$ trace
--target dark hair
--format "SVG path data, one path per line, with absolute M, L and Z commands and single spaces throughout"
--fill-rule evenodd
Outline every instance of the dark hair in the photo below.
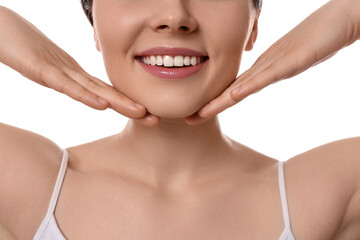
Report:
M 92 26 L 93 24 L 92 7 L 93 0 L 81 0 L 82 8 L 91 24 Z M 253 0 L 256 8 L 259 9 L 261 9 L 262 5 L 262 0 Z
M 84 12 L 91 24 L 92 26 L 93 24 L 92 7 L 92 4 L 93 0 L 81 0 L 82 7 Z
M 262 8 L 262 4 L 263 0 L 254 0 L 255 7 L 260 10 Z

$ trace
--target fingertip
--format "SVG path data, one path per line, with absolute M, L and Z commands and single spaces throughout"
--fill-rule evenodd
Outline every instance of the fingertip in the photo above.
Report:
M 231 98 L 236 101 L 239 101 L 243 99 L 244 97 L 243 98 L 243 93 L 242 89 L 238 88 L 235 89 L 230 92 L 230 94 Z
M 185 123 L 190 126 L 195 126 L 196 124 L 196 122 L 192 120 L 188 119 L 185 118 Z
M 200 111 L 199 109 L 198 115 L 202 118 L 206 118 L 204 119 L 210 118 L 210 111 L 205 111 L 201 109 Z
M 200 124 L 208 120 L 207 118 L 202 118 L 198 113 L 193 115 L 192 115 L 188 117 L 187 117 L 184 119 L 185 123 L 191 126 L 195 126 Z
M 144 106 L 138 103 L 135 103 L 135 107 L 139 110 L 141 111 L 147 108 L 144 107 Z
M 100 110 L 104 110 L 108 109 L 108 107 L 103 105 L 94 107 L 95 109 Z
M 160 122 L 160 118 L 156 116 L 149 114 L 148 113 L 145 117 L 141 118 L 133 119 L 137 122 L 144 126 L 148 127 L 152 127 L 157 126 Z
M 240 94 L 238 93 L 242 90 L 240 88 L 236 88 L 231 91 L 230 90 L 230 95 L 231 97 L 235 97 Z
M 97 97 L 98 102 L 103 106 L 105 105 L 106 106 L 109 104 L 106 100 L 100 97 Z
M 134 112 L 131 117 L 133 118 L 137 118 L 140 119 L 145 118 L 145 117 L 147 113 L 147 109 L 143 105 L 136 103 L 134 103 L 133 106 L 130 107 L 131 111 Z
M 88 102 L 83 101 L 83 103 L 97 110 L 104 110 L 108 108 L 109 103 L 105 101 L 105 102 L 98 99 L 100 98 L 98 98 L 94 101 L 93 99 L 88 101 Z
M 199 118 L 195 120 L 194 119 L 192 120 L 185 120 L 188 125 L 192 126 L 196 126 L 201 124 L 207 121 L 208 119 Z
M 208 118 L 208 117 L 210 114 L 210 109 L 211 111 L 210 104 L 208 104 L 206 105 L 200 109 L 197 113 L 197 115 L 201 116 L 203 118 Z
M 212 117 L 213 113 L 212 114 L 213 109 L 210 108 L 209 104 L 207 105 L 203 108 L 202 108 L 197 112 L 197 116 L 198 116 L 204 119 L 207 119 Z
M 148 123 L 150 127 L 152 127 L 157 126 L 160 122 L 160 118 L 156 116 L 149 114 L 150 115 L 146 116 L 146 120 Z

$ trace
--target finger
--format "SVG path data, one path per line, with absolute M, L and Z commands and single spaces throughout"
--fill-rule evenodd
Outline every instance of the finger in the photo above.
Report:
M 158 125 L 160 121 L 160 118 L 147 112 L 145 115 L 139 118 L 133 118 L 133 120 L 144 126 L 151 127 Z M 97 78 L 90 75 L 85 72 L 88 76 L 90 78 L 97 83 L 103 87 L 112 89 L 114 87 L 104 82 Z
M 52 71 L 49 76 L 48 81 L 46 81 L 47 86 L 76 100 L 90 107 L 94 108 L 98 110 L 103 110 L 107 108 L 109 104 L 106 102 L 99 101 L 99 96 L 92 92 L 87 89 L 79 84 L 67 75 L 63 73 L 57 72 Z
M 226 91 L 217 98 L 213 100 L 204 107 L 199 110 L 198 115 L 203 118 L 210 118 L 220 113 L 226 109 L 236 104 L 237 102 L 231 96 L 229 92 L 230 91 Z
M 196 112 L 196 113 L 192 115 L 185 118 L 185 123 L 186 123 L 191 126 L 194 126 L 199 125 L 205 122 L 210 119 L 200 117 L 198 114 L 198 112 Z
M 67 90 L 61 90 L 61 86 L 51 86 L 61 92 L 67 92 L 73 99 L 82 101 L 81 96 L 78 96 L 77 93 L 76 88 L 81 91 L 87 94 L 87 92 L 94 94 L 97 98 L 101 100 L 102 104 L 106 106 L 114 106 L 114 104 L 111 104 L 111 99 L 109 102 L 108 95 L 110 98 L 115 95 L 115 98 L 123 97 L 123 100 L 130 102 L 132 104 L 136 104 L 133 101 L 126 97 L 116 90 L 110 85 L 90 75 L 83 70 L 82 70 L 80 74 L 79 71 L 71 71 L 72 79 L 65 75 L 65 78 L 69 85 L 69 89 L 76 89 L 73 93 Z M 151 114 L 150 113 L 146 114 L 146 108 L 142 105 L 140 106 L 140 110 L 145 110 L 145 116 L 143 113 L 139 116 L 135 115 L 135 116 L 128 115 L 121 110 L 117 109 L 113 109 L 121 114 L 126 116 L 132 118 L 140 124 L 151 127 L 156 125 L 160 122 L 160 118 Z M 138 109 L 136 105 L 140 105 L 139 103 L 134 106 L 137 108 L 135 111 L 139 111 Z M 92 104 L 86 104 L 92 107 L 95 106 Z M 101 94 L 105 94 L 104 98 Z M 82 86 L 82 84 L 86 86 Z M 77 81 L 73 80 L 76 79 Z
M 140 124 L 144 126 L 151 127 L 157 126 L 160 122 L 160 118 L 156 116 L 149 113 L 148 113 L 142 118 L 138 118 L 132 119 L 135 121 Z
M 249 69 L 242 74 L 237 78 L 232 81 L 226 90 L 207 104 L 201 107 L 197 112 L 199 117 L 204 118 L 209 118 L 215 115 L 228 107 L 229 107 L 236 103 L 230 99 L 229 96 L 231 91 L 235 89 L 250 78 L 254 73 L 253 74 L 253 69 Z M 218 108 L 218 111 L 214 112 L 214 105 L 216 108 L 216 106 L 220 107 L 222 103 L 227 103 L 227 105 L 222 106 L 222 110 Z
M 136 103 L 113 87 L 100 80 L 93 77 L 89 78 L 77 73 L 73 73 L 76 75 L 75 79 L 88 90 L 94 93 L 98 96 L 106 100 L 109 104 L 112 109 L 121 114 L 130 118 L 140 118 L 144 117 L 146 113 L 146 109 L 143 105 Z
M 234 90 L 235 89 L 243 82 L 247 80 L 246 77 L 249 74 L 244 74 L 239 77 L 232 82 L 228 88 L 217 97 L 204 106 L 202 107 L 198 110 L 198 115 L 202 118 L 208 118 L 212 117 L 221 112 L 227 108 L 237 103 L 231 98 L 230 91 Z
M 217 98 L 213 100 L 206 106 L 199 110 L 199 115 L 204 118 L 208 118 L 213 116 L 236 104 L 250 95 L 255 93 L 259 91 L 274 82 L 279 81 L 284 73 L 284 68 L 279 67 L 279 64 L 274 63 L 261 71 L 257 70 L 252 70 L 251 72 L 256 72 L 254 75 L 240 76 L 240 80 L 236 81 L 222 94 Z M 247 79 L 245 78 L 250 77 Z
M 257 74 L 247 81 L 246 81 L 238 87 L 230 92 L 231 96 L 235 101 L 239 101 L 242 100 L 248 96 L 257 92 L 271 84 L 275 83 L 279 81 L 285 77 L 285 74 L 288 74 L 287 67 L 281 66 L 280 67 L 278 63 L 273 63 L 273 64 L 269 66 L 265 69 L 262 71 L 257 73 Z
M 84 72 L 84 73 L 87 78 L 92 80 L 98 84 L 104 87 L 113 87 L 112 85 L 108 84 L 105 82 L 95 77 L 88 74 L 89 73 Z
M 84 88 L 84 91 L 89 91 L 90 88 L 90 94 L 92 90 L 93 92 L 94 90 L 96 96 L 100 95 L 100 97 L 102 93 L 109 95 L 114 94 L 120 94 L 117 90 L 113 89 L 113 87 L 100 80 L 95 78 L 96 80 L 95 79 L 92 83 L 91 80 L 87 82 L 87 88 Z M 155 126 L 160 122 L 159 117 L 157 117 L 149 113 L 144 116 L 139 117 L 141 118 L 136 118 L 129 116 L 128 117 L 132 118 L 137 122 L 142 125 L 150 127 Z M 124 100 L 128 100 L 132 103 L 135 103 L 132 101 L 124 96 Z M 122 112 L 118 112 L 121 114 L 126 116 L 127 115 Z M 85 83 L 88 79 L 82 79 Z M 107 101 L 106 100 L 107 105 L 112 104 Z M 80 76 L 76 79 L 81 79 L 82 77 Z M 99 95 L 99 91 L 102 92 Z M 82 86 L 78 84 L 81 88 Z M 77 81 L 75 84 L 76 85 Z
M 105 99 L 110 102 L 111 107 L 115 104 L 111 104 L 111 100 L 107 99 L 109 95 L 111 98 L 111 93 L 113 93 L 117 95 L 121 95 L 125 100 L 129 100 L 132 105 L 136 103 L 134 102 L 121 93 L 115 89 L 110 85 L 104 82 L 99 79 L 92 76 L 84 72 L 88 79 L 92 80 L 94 83 L 98 84 L 98 86 L 94 84 L 91 81 L 87 83 L 90 85 L 88 86 L 91 90 L 95 92 L 101 97 L 103 93 Z M 160 121 L 160 118 L 147 112 L 146 113 L 146 108 L 140 104 L 136 104 L 136 105 L 141 105 L 140 111 L 141 110 L 145 109 L 145 115 L 140 115 L 140 117 L 129 117 L 131 118 L 140 124 L 148 127 L 152 127 L 158 125 Z M 112 107 L 114 110 L 118 112 L 123 115 L 127 115 L 122 112 L 119 112 L 122 110 L 117 110 Z M 107 93 L 106 91 L 107 89 L 110 93 Z M 103 89 L 100 88 L 102 87 Z M 117 97 L 119 96 L 114 96 Z

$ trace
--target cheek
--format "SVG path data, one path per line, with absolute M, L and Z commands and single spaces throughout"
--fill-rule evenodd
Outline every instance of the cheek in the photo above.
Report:
M 142 24 L 141 20 L 142 12 L 132 6 L 127 6 L 112 4 L 110 6 L 106 6 L 106 1 L 103 2 L 105 3 L 98 7 L 94 13 L 94 21 L 100 47 L 104 63 L 108 76 L 114 87 L 119 87 L 119 82 L 129 69 L 129 60 L 133 59 L 132 53 L 134 52 L 130 51 L 133 47 L 134 41 L 137 37 Z
M 212 60 L 207 87 L 206 92 L 209 93 L 207 100 L 214 98 L 223 92 L 236 77 L 239 69 L 243 52 L 247 41 L 250 21 L 249 12 L 244 10 L 238 10 L 242 8 L 238 5 L 232 7 L 213 12 L 214 16 L 203 23 L 203 31 L 207 34 L 204 34 L 206 43 L 208 44 L 209 54 L 212 58 Z M 228 14 L 219 14 L 219 12 L 226 13 Z

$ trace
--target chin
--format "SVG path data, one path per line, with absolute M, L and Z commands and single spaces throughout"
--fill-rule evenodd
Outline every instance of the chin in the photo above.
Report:
M 146 104 L 142 104 L 146 107 L 148 112 L 156 116 L 158 116 L 162 118 L 169 118 L 173 119 L 184 118 L 188 116 L 192 115 L 199 110 L 199 108 L 203 105 L 199 104 L 193 104 L 195 103 L 188 100 L 190 99 L 186 99 L 186 103 L 183 102 L 185 101 L 175 101 L 157 102 L 153 102 Z

